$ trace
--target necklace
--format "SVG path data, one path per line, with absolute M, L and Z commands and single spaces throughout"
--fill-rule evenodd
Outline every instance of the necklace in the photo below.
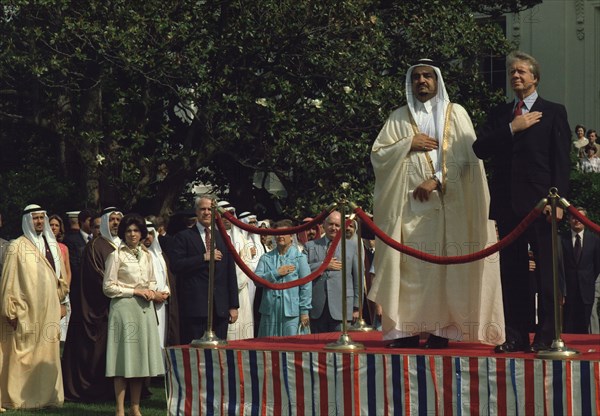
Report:
M 140 258 L 140 256 L 141 254 L 139 246 L 137 246 L 133 248 L 129 247 L 132 253 L 138 261 Z

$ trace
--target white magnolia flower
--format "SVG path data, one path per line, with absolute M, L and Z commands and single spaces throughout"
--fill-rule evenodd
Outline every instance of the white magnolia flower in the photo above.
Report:
M 102 164 L 105 159 L 105 157 L 103 155 L 99 154 L 96 155 L 96 160 L 98 165 L 102 165 Z
M 344 86 L 343 89 L 346 94 L 348 94 L 352 92 L 352 88 L 348 86 Z
M 310 104 L 314 106 L 315 108 L 320 109 L 322 106 L 322 100 L 320 99 L 311 99 L 313 100 L 309 100 Z
M 256 104 L 263 106 L 263 107 L 267 107 L 268 105 L 267 99 L 265 98 L 259 98 L 255 100 Z

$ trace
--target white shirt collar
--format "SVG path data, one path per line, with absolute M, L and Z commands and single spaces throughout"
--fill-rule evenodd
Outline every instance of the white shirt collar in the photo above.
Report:
M 539 95 L 538 94 L 536 89 L 533 93 L 523 99 L 524 104 L 527 111 L 531 111 L 531 109 L 533 106 Z M 517 104 L 520 100 L 516 96 L 514 103 L 515 108 Z

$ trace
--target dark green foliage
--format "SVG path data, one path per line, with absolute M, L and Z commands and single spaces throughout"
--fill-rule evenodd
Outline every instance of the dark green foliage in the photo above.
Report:
M 228 199 L 244 210 L 264 206 L 268 215 L 303 216 L 317 212 L 343 195 L 370 211 L 373 176 L 369 159 L 369 149 L 388 113 L 404 103 L 404 73 L 413 60 L 427 56 L 443 62 L 444 77 L 453 100 L 466 106 L 476 122 L 481 121 L 488 107 L 502 97 L 487 89 L 477 67 L 482 57 L 491 54 L 504 55 L 509 48 L 500 31 L 491 21 L 476 21 L 472 11 L 488 5 L 490 15 L 513 1 L 465 2 L 461 0 L 402 2 L 356 0 L 160 1 L 132 1 L 14 0 L 4 3 L 0 20 L 0 147 L 1 209 L 11 215 L 22 203 L 45 198 L 35 177 L 21 175 L 26 165 L 36 165 L 50 186 L 43 185 L 44 193 L 56 192 L 50 210 L 113 205 L 143 213 L 164 213 L 190 203 L 186 193 L 190 181 L 211 179 L 219 191 L 229 190 Z M 289 194 L 275 202 L 252 187 L 252 175 L 256 170 L 276 172 Z M 17 158 L 5 149 L 17 140 L 23 151 Z M 194 122 L 185 122 L 177 115 L 183 106 Z M 42 154 L 34 154 L 33 149 L 44 149 Z

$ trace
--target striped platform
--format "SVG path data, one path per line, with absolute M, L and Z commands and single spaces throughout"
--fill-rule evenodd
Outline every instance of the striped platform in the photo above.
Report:
M 581 352 L 575 359 L 564 361 L 539 360 L 531 354 L 495 355 L 489 346 L 466 343 L 450 343 L 450 348 L 433 354 L 421 349 L 391 350 L 386 348 L 379 332 L 369 333 L 350 333 L 353 340 L 364 344 L 366 350 L 352 354 L 327 351 L 323 348 L 327 343 L 337 341 L 339 334 L 308 335 L 295 337 L 269 338 L 230 342 L 227 347 L 219 350 L 190 348 L 186 346 L 167 348 L 166 353 L 168 365 L 168 407 L 170 415 L 464 415 L 600 415 L 600 335 L 562 336 L 568 346 Z

